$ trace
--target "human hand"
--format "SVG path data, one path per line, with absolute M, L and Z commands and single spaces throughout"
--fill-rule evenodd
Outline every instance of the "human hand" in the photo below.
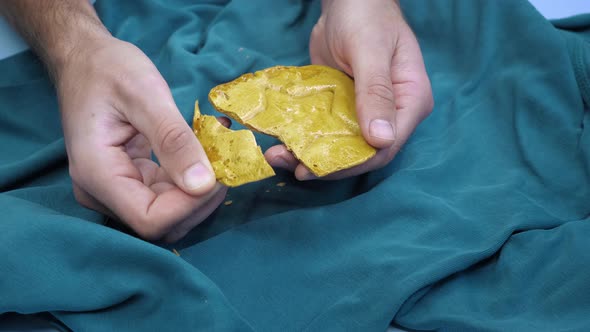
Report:
M 429 80 L 426 72 L 418 43 L 410 28 L 404 20 L 398 2 L 391 0 L 323 0 L 322 5 L 322 14 L 311 33 L 310 42 L 311 63 L 326 65 L 342 70 L 354 78 L 355 84 L 357 117 L 363 135 L 368 143 L 378 149 L 376 156 L 361 165 L 329 175 L 326 179 L 336 179 L 361 174 L 384 166 L 390 162 L 420 122 L 430 114 L 434 104 Z M 284 145 L 277 145 L 266 151 L 265 156 L 271 165 L 288 169 L 294 172 L 297 179 L 304 180 L 316 178 L 305 166 L 299 163 Z
M 143 238 L 151 240 L 163 239 L 171 242 L 179 239 L 214 211 L 224 199 L 227 189 L 216 182 L 211 166 L 203 149 L 177 108 L 167 84 L 149 58 L 133 45 L 108 36 L 89 40 L 69 52 L 68 60 L 55 74 L 65 139 L 75 197 L 84 206 L 109 214 L 114 214 Z M 152 150 L 158 158 L 161 167 L 150 159 Z

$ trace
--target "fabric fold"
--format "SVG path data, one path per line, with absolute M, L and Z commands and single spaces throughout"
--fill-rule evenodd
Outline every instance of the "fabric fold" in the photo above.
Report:
M 573 28 L 545 20 L 527 1 L 402 0 L 405 16 L 418 37 L 432 84 L 436 106 L 390 165 L 368 174 L 335 182 L 323 181 L 297 182 L 290 173 L 279 171 L 276 177 L 228 191 L 232 205 L 223 205 L 183 240 L 171 246 L 146 242 L 104 224 L 104 217 L 76 204 L 70 186 L 55 94 L 40 64 L 28 52 L 0 62 L 0 256 L 0 312 L 49 312 L 74 331 L 254 330 L 259 331 L 384 331 L 391 323 L 417 330 L 489 330 L 588 329 L 589 295 L 585 286 L 590 275 L 588 229 L 590 187 L 587 94 L 583 76 L 588 74 L 587 34 L 590 20 L 582 16 Z M 149 55 L 168 82 L 178 107 L 188 122 L 197 98 L 204 114 L 216 114 L 206 101 L 209 89 L 247 72 L 277 65 L 307 65 L 309 33 L 319 15 L 319 1 L 234 0 L 228 1 L 151 0 L 130 2 L 102 0 L 95 4 L 100 16 L 114 36 L 134 43 Z M 277 141 L 259 134 L 257 140 L 264 150 Z

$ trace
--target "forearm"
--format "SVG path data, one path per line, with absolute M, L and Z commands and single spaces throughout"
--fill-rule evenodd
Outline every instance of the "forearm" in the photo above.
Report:
M 54 78 L 67 61 L 71 54 L 81 43 L 110 36 L 98 17 L 94 9 L 88 0 L 1 0 L 0 5 L 0 14 L 6 17 L 7 21 L 16 28 L 46 65 Z

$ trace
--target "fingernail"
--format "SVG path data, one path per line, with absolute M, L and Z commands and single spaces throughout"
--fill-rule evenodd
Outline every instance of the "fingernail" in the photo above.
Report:
M 386 140 L 395 141 L 395 135 L 394 128 L 391 123 L 385 120 L 380 119 L 376 119 L 371 121 L 369 128 L 369 134 L 373 137 Z
M 185 171 L 184 176 L 184 183 L 187 189 L 192 190 L 198 189 L 203 186 L 211 182 L 212 180 L 212 173 L 205 165 L 200 162 L 190 167 Z

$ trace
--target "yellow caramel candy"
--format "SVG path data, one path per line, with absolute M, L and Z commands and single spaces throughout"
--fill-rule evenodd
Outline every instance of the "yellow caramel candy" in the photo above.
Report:
M 210 91 L 209 100 L 216 109 L 252 129 L 275 137 L 284 143 L 294 156 L 316 175 L 320 177 L 361 164 L 375 155 L 376 150 L 364 140 L 356 118 L 354 85 L 352 80 L 342 72 L 326 66 L 311 65 L 300 67 L 291 67 L 279 66 L 244 75 L 231 82 L 217 86 Z
M 273 176 L 275 174 L 272 168 L 266 161 L 259 146 L 257 144 L 254 136 L 252 132 L 248 130 L 242 130 L 234 131 L 225 127 L 213 116 L 201 115 L 196 101 L 193 123 L 193 129 L 195 134 L 203 147 L 212 166 L 215 174 L 218 181 L 227 186 L 234 187 Z

